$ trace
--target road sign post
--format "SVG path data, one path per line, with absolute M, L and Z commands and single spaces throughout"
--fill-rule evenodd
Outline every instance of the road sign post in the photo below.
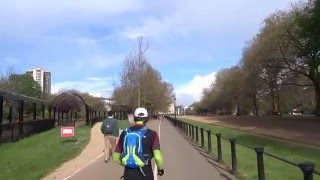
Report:
M 75 127 L 73 126 L 69 126 L 67 127 L 61 127 L 60 138 L 60 143 L 63 137 L 64 138 L 72 137 L 74 141 L 75 131 Z

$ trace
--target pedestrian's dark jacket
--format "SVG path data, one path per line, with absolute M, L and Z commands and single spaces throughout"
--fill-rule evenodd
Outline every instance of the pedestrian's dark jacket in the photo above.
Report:
M 109 118 L 106 118 L 103 122 L 101 126 L 101 131 L 103 135 L 104 133 L 105 137 L 106 135 L 111 136 L 119 137 L 119 124 L 118 120 L 112 117 L 107 117 Z M 107 121 L 111 122 L 114 128 L 113 129 L 113 133 L 109 134 L 106 134 L 105 131 L 105 125 L 107 122 Z

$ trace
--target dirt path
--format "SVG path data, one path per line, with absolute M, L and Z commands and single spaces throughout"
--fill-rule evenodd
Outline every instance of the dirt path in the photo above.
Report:
M 285 117 L 268 117 L 264 116 L 260 117 L 244 116 L 182 116 L 182 118 L 186 118 L 202 122 L 207 123 L 213 124 L 238 130 L 246 132 L 265 136 L 274 138 L 278 138 L 310 146 L 317 148 L 320 148 L 320 135 L 319 131 L 320 123 L 320 118 L 316 117 L 302 117 L 297 116 Z

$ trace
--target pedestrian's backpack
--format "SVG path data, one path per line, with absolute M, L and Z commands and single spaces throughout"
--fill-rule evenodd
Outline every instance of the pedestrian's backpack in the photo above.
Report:
M 144 153 L 143 146 L 142 142 L 144 137 L 147 130 L 147 129 L 148 128 L 144 127 L 138 130 L 134 131 L 127 128 L 124 130 L 125 134 L 123 142 L 123 151 L 121 155 L 121 159 L 122 163 L 125 167 L 136 169 L 136 168 L 140 168 L 147 164 L 147 162 L 144 157 Z
M 114 126 L 112 121 L 110 120 L 106 120 L 104 123 L 104 134 L 112 134 L 114 131 Z

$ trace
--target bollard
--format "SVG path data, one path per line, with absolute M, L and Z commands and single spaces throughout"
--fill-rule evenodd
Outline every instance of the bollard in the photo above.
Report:
M 194 127 L 196 128 L 196 142 L 198 143 L 199 138 L 198 137 L 198 126 Z
M 205 128 L 200 128 L 201 138 L 201 146 L 203 149 L 204 145 L 204 131 L 203 133 L 204 129 Z
M 237 174 L 237 163 L 236 150 L 235 143 L 236 139 L 234 138 L 230 139 L 229 139 L 231 144 L 231 148 L 232 164 L 232 174 L 235 174 L 233 175 Z
M 302 171 L 304 176 L 304 180 L 313 180 L 313 173 L 315 165 L 314 163 L 310 162 L 302 162 L 298 164 L 300 165 L 299 166 Z
M 212 151 L 211 137 L 211 130 L 207 130 L 207 134 L 208 146 L 208 153 L 210 154 Z
M 221 139 L 221 133 L 217 133 L 219 134 L 216 134 L 217 139 L 217 143 L 218 155 L 218 162 L 222 162 L 222 154 Z
M 265 180 L 264 162 L 263 158 L 264 148 L 262 147 L 255 147 L 255 150 L 257 154 L 257 158 L 258 174 L 258 180 Z
M 189 124 L 189 136 L 190 140 L 192 136 L 191 133 L 191 124 Z

